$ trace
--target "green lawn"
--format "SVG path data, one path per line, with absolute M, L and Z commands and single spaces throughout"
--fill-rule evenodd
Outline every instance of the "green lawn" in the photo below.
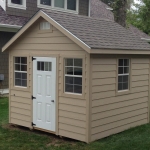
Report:
M 75 140 L 64 139 L 60 139 L 59 137 L 49 134 L 37 131 L 29 131 L 28 129 L 19 127 L 12 127 L 8 125 L 8 99 L 6 98 L 0 98 L 0 150 L 150 150 L 150 124 L 131 129 L 122 133 L 94 142 L 90 144 L 86 144 L 81 142 L 73 141 Z

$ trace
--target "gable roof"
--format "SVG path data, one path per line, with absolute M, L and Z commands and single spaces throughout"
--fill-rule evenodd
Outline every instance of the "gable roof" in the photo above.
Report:
M 17 26 L 22 27 L 29 19 L 29 18 L 18 16 L 10 15 L 6 14 L 6 13 L 2 8 L 0 5 L 0 25 L 7 26 Z
M 3 47 L 3 51 L 9 47 L 15 40 L 41 16 L 44 18 L 57 28 L 72 40 L 88 52 L 91 53 L 92 49 L 102 50 L 105 51 L 104 49 L 123 50 L 130 50 L 128 51 L 135 50 L 150 50 L 150 45 L 146 42 L 140 39 L 136 36 L 135 35 L 130 33 L 129 31 L 113 21 L 108 20 L 91 18 L 89 17 L 72 14 L 59 12 L 50 10 L 45 10 L 43 9 L 38 12 L 13 38 Z

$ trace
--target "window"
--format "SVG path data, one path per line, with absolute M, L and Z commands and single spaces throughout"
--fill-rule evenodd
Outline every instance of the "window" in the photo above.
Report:
M 26 9 L 26 0 L 8 0 L 8 7 L 11 7 L 21 9 Z
M 40 25 L 40 30 L 49 30 L 50 28 L 50 23 L 48 22 L 41 22 Z
M 38 7 L 42 8 L 55 9 L 63 11 L 67 11 L 68 13 L 68 11 L 74 13 L 78 13 L 78 10 L 79 0 L 38 0 Z
M 129 80 L 130 70 L 129 63 L 129 59 L 119 59 L 118 62 L 118 91 L 128 90 L 129 88 Z
M 65 59 L 65 92 L 70 93 L 82 94 L 82 59 L 73 59 L 67 58 L 69 59 Z
M 15 86 L 26 87 L 27 87 L 27 57 L 15 57 L 14 70 L 15 85 Z
M 42 62 L 38 61 L 37 64 L 37 70 L 40 71 L 52 71 L 52 63 L 50 62 Z

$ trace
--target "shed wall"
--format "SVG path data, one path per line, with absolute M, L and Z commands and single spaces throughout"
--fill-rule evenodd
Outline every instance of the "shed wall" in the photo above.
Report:
M 93 141 L 117 133 L 135 126 L 145 124 L 149 122 L 148 116 L 148 110 L 149 88 L 149 67 L 150 59 L 145 57 L 141 58 L 136 57 L 132 56 L 115 56 L 117 57 L 109 56 L 96 56 L 92 55 L 91 60 L 91 70 L 92 82 L 91 80 L 92 88 L 92 93 L 91 120 L 91 141 Z M 121 57 L 130 58 L 131 62 L 130 88 L 129 92 L 118 93 L 117 88 L 117 73 L 118 65 L 117 67 L 118 58 L 123 58 Z
M 86 113 L 86 108 L 89 95 L 88 86 L 88 82 L 87 78 L 88 76 L 87 72 L 88 68 L 89 56 L 85 51 L 68 38 L 54 27 L 53 26 L 52 32 L 42 32 L 44 33 L 39 32 L 39 22 L 37 22 L 24 34 L 23 34 L 21 38 L 11 47 L 10 52 L 10 119 L 10 123 L 21 125 L 27 127 L 31 127 L 32 117 L 32 113 L 33 109 L 31 97 L 32 93 L 32 87 L 33 89 L 32 82 L 33 79 L 32 74 L 32 57 L 57 57 L 57 91 L 56 89 L 57 95 L 57 109 L 56 107 L 57 112 L 56 114 L 57 118 L 56 122 L 57 126 L 56 134 L 67 137 L 83 141 L 86 141 L 87 129 L 86 124 L 87 126 Z M 82 57 L 85 63 L 83 67 L 84 81 L 83 93 L 83 97 L 77 96 L 67 95 L 63 94 L 63 57 Z M 13 70 L 13 56 L 28 56 L 28 85 L 27 89 L 19 88 L 14 87 L 13 78 L 14 75 Z

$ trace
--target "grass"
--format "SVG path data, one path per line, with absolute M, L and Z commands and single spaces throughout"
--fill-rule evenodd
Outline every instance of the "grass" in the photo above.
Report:
M 58 137 L 54 135 L 49 134 L 37 131 L 30 131 L 29 129 L 18 127 L 13 127 L 8 125 L 8 99 L 6 98 L 0 98 L 0 150 L 150 150 L 150 124 L 145 125 L 131 129 L 116 135 L 111 136 L 107 138 L 88 144 L 67 139 L 61 139 Z

